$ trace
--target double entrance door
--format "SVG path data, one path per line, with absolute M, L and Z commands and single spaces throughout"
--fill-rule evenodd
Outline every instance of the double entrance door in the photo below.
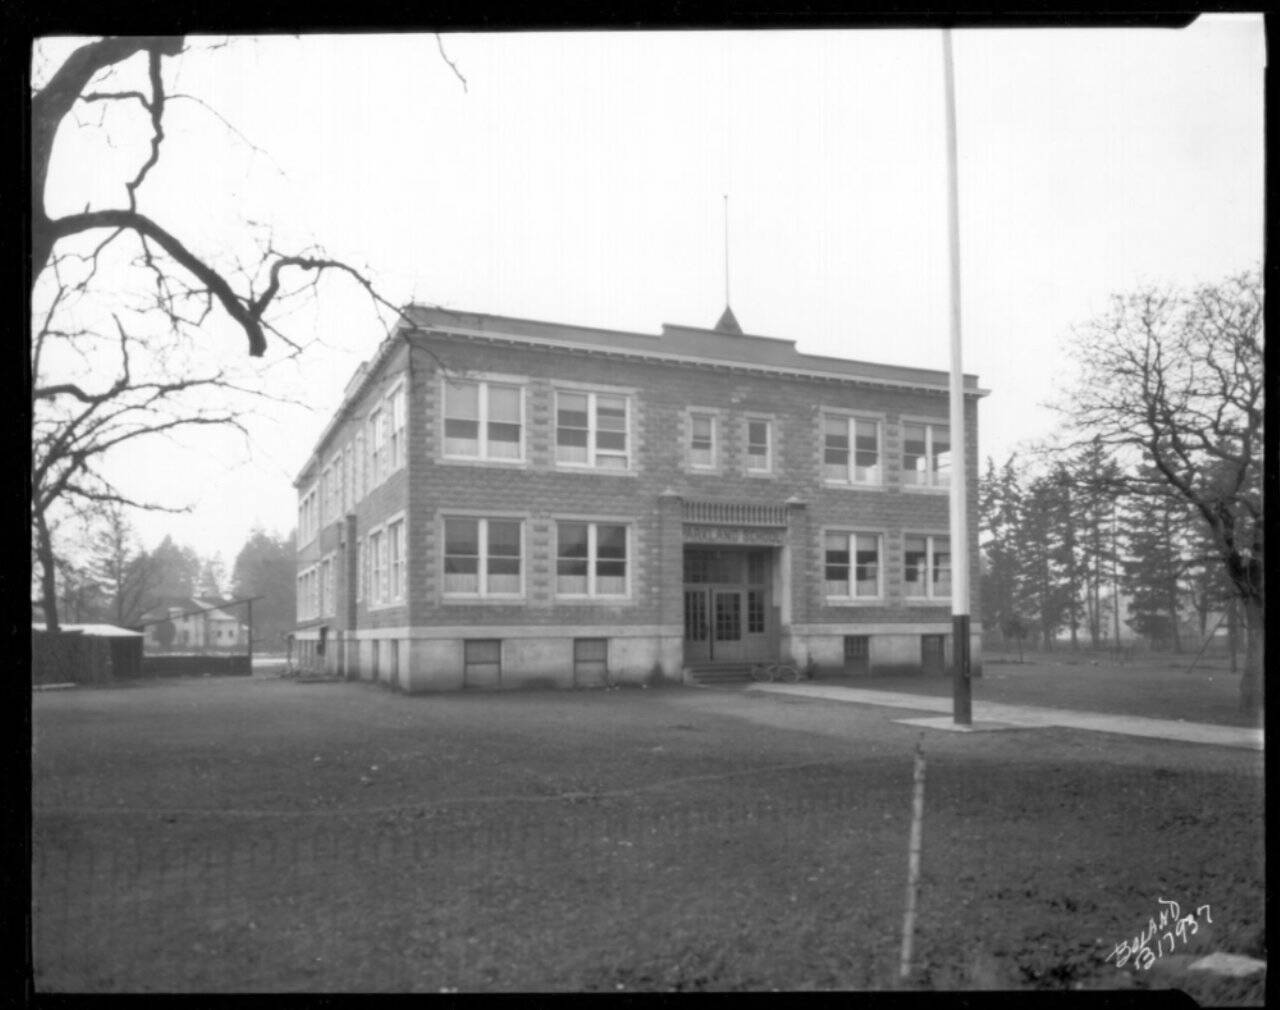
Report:
M 685 662 L 742 662 L 769 659 L 777 649 L 773 644 L 775 622 L 769 585 L 771 578 L 770 552 L 762 549 L 736 549 L 686 548 L 684 590 Z

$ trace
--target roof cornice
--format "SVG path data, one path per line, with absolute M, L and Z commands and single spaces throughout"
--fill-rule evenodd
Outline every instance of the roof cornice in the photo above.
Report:
M 601 358 L 650 361 L 685 365 L 750 374 L 762 374 L 879 388 L 902 389 L 930 392 L 949 393 L 949 385 L 805 369 L 694 356 L 662 351 L 652 351 L 628 348 L 615 348 L 523 335 L 478 330 L 450 325 L 419 327 L 408 336 L 450 336 L 513 346 L 531 346 L 554 350 L 569 350 Z M 976 399 L 989 395 L 991 391 L 975 385 L 964 389 L 965 396 Z

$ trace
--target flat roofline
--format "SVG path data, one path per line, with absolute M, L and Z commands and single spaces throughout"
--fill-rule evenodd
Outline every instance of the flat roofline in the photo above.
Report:
M 797 352 L 798 361 L 791 363 L 759 362 L 689 354 L 665 349 L 645 349 L 603 344 L 585 344 L 499 330 L 485 331 L 441 325 L 439 335 L 584 351 L 592 351 L 602 354 L 662 362 L 710 365 L 793 377 L 927 390 L 931 392 L 948 392 L 950 374 L 945 370 L 862 362 L 849 359 L 809 355 Z M 809 359 L 826 360 L 865 366 L 869 368 L 924 373 L 937 382 L 840 370 L 806 368 Z M 978 386 L 976 373 L 965 373 L 964 395 L 982 397 L 990 394 L 990 390 Z
M 401 311 L 408 316 L 413 310 L 462 316 L 466 316 L 563 329 L 568 329 L 599 334 L 616 334 L 648 340 L 660 343 L 662 339 L 661 335 L 626 330 L 520 317 L 425 305 L 418 303 L 410 303 Z

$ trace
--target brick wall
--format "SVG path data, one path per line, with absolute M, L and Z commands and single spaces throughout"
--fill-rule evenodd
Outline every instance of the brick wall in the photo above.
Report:
M 932 417 L 947 423 L 947 394 L 853 387 L 843 383 L 735 375 L 727 371 L 602 359 L 584 354 L 436 339 L 431 348 L 451 371 L 526 377 L 526 460 L 523 465 L 462 463 L 442 459 L 442 387 L 438 366 L 420 351 L 411 408 L 411 600 L 410 623 L 416 625 L 464 623 L 608 623 L 619 620 L 660 624 L 663 592 L 681 584 L 678 575 L 664 583 L 655 578 L 662 549 L 656 502 L 667 488 L 684 497 L 781 504 L 793 497 L 806 502 L 808 532 L 803 551 L 793 555 L 794 619 L 817 622 L 949 620 L 949 604 L 906 603 L 902 595 L 902 534 L 911 532 L 948 533 L 948 494 L 941 490 L 904 490 L 901 483 L 901 417 Z M 527 603 L 445 603 L 441 597 L 441 512 L 484 509 L 524 511 L 527 515 Z M 558 380 L 633 389 L 635 450 L 630 474 L 558 471 L 554 462 L 554 385 Z M 553 598 L 555 514 L 628 518 L 634 523 L 632 600 L 624 604 L 569 605 Z M 883 532 L 887 598 L 882 606 L 827 606 L 821 590 L 822 530 L 829 526 Z M 862 490 L 825 485 L 821 478 L 821 409 L 865 411 L 883 416 L 884 489 Z M 710 473 L 691 470 L 686 461 L 690 403 L 716 412 L 719 467 Z M 777 440 L 773 477 L 748 476 L 744 468 L 747 415 L 772 416 Z M 976 402 L 967 402 L 971 581 L 973 599 L 977 598 Z

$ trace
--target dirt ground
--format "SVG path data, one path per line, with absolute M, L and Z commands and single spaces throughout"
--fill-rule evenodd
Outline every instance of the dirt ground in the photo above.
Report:
M 1204 659 L 1191 670 L 1194 655 L 1149 655 L 1118 662 L 1108 654 L 1059 652 L 1047 654 L 1027 653 L 1021 662 L 1016 653 L 985 656 L 981 676 L 972 680 L 972 697 L 976 700 L 1242 726 L 1261 725 L 1259 720 L 1248 718 L 1239 711 L 1239 674 L 1232 674 L 1223 659 Z M 861 677 L 848 679 L 851 685 L 948 697 L 953 690 L 949 677 L 897 676 L 889 677 Z
M 1114 966 L 1116 944 L 1141 931 L 1166 898 L 1200 914 L 1195 935 L 1163 946 L 1162 957 L 1221 949 L 1265 957 L 1262 754 L 1053 729 L 930 735 L 891 722 L 896 712 L 722 691 L 679 689 L 406 697 L 364 684 L 301 684 L 258 676 L 40 693 L 33 699 L 35 985 L 47 991 L 628 991 L 894 988 L 898 983 L 914 746 L 922 739 L 927 762 L 923 870 L 911 987 L 1020 989 L 1109 988 L 1169 984 L 1167 975 Z M 1227 985 L 1180 977 L 1176 983 L 1209 1002 L 1262 1005 L 1261 982 Z

